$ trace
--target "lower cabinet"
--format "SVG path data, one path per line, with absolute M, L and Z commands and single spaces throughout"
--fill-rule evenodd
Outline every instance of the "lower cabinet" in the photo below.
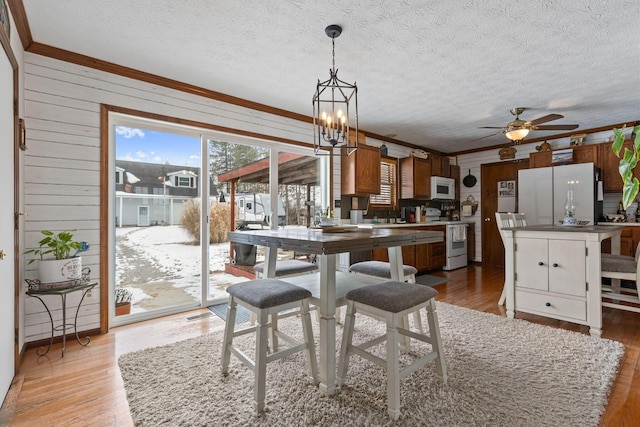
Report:
M 417 269 L 419 273 L 441 268 L 446 265 L 446 241 L 444 240 L 441 242 L 408 246 L 402 247 L 403 264 L 413 266 Z M 379 261 L 388 262 L 388 252 L 386 248 L 384 249 L 376 249 L 372 251 L 372 259 Z M 443 232 L 444 239 L 446 239 L 446 226 L 416 226 L 409 229 L 421 230 L 438 231 Z
M 585 322 L 587 318 L 586 261 L 585 253 L 586 245 L 584 241 L 576 240 L 563 240 L 527 238 L 516 238 L 515 265 L 515 311 L 522 311 L 549 317 L 573 321 Z

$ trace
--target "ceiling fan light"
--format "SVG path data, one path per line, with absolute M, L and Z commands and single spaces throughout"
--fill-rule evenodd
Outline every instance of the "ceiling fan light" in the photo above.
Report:
M 518 141 L 523 139 L 528 135 L 529 131 L 529 129 L 525 128 L 517 128 L 519 129 L 514 129 L 509 131 L 505 133 L 505 136 L 509 139 L 513 141 Z

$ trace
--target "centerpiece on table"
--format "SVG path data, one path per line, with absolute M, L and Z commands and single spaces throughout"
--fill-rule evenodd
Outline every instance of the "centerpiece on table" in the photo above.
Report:
M 67 230 L 57 233 L 47 230 L 40 231 L 45 237 L 39 241 L 39 248 L 27 250 L 24 254 L 32 254 L 39 256 L 38 263 L 38 268 L 39 272 L 37 285 L 39 289 L 48 288 L 56 288 L 76 285 L 82 283 L 82 258 L 76 255 L 89 249 L 89 245 L 85 242 L 81 242 L 73 240 L 73 230 Z M 37 258 L 29 260 L 28 264 L 33 263 Z M 31 287 L 33 281 L 28 281 Z M 44 258 L 50 255 L 50 258 Z

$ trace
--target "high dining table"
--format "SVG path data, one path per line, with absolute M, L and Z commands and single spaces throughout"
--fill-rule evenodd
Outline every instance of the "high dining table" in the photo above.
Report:
M 392 281 L 403 277 L 401 246 L 424 244 L 444 241 L 443 233 L 439 231 L 388 229 L 364 229 L 352 227 L 332 227 L 327 229 L 283 228 L 275 230 L 257 230 L 228 232 L 228 238 L 230 242 L 266 247 L 264 277 L 275 277 L 275 267 L 277 256 L 277 249 L 290 250 L 317 255 L 319 271 L 316 275 L 306 274 L 295 279 L 285 278 L 293 283 L 307 284 L 314 295 L 320 313 L 319 378 L 321 391 L 328 395 L 334 394 L 336 390 L 335 378 L 336 372 L 336 301 L 344 305 L 344 296 L 349 289 L 371 283 L 372 279 L 359 275 L 349 275 L 346 280 L 340 280 L 341 273 L 336 271 L 338 254 L 380 248 L 388 248 L 392 277 Z

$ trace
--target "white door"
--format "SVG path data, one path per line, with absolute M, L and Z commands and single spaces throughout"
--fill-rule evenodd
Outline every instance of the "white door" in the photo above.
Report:
M 138 220 L 137 225 L 140 226 L 149 226 L 150 224 L 150 220 L 149 207 L 147 206 L 138 206 Z
M 1 279 L 0 284 L 0 401 L 3 401 L 14 376 L 15 345 L 14 338 L 14 262 L 15 258 L 14 247 L 14 221 L 13 217 L 14 209 L 14 135 L 13 94 L 13 70 L 3 50 L 0 54 L 0 170 L 2 174 L 0 181 L 0 192 L 2 199 L 0 206 L 0 273 Z

